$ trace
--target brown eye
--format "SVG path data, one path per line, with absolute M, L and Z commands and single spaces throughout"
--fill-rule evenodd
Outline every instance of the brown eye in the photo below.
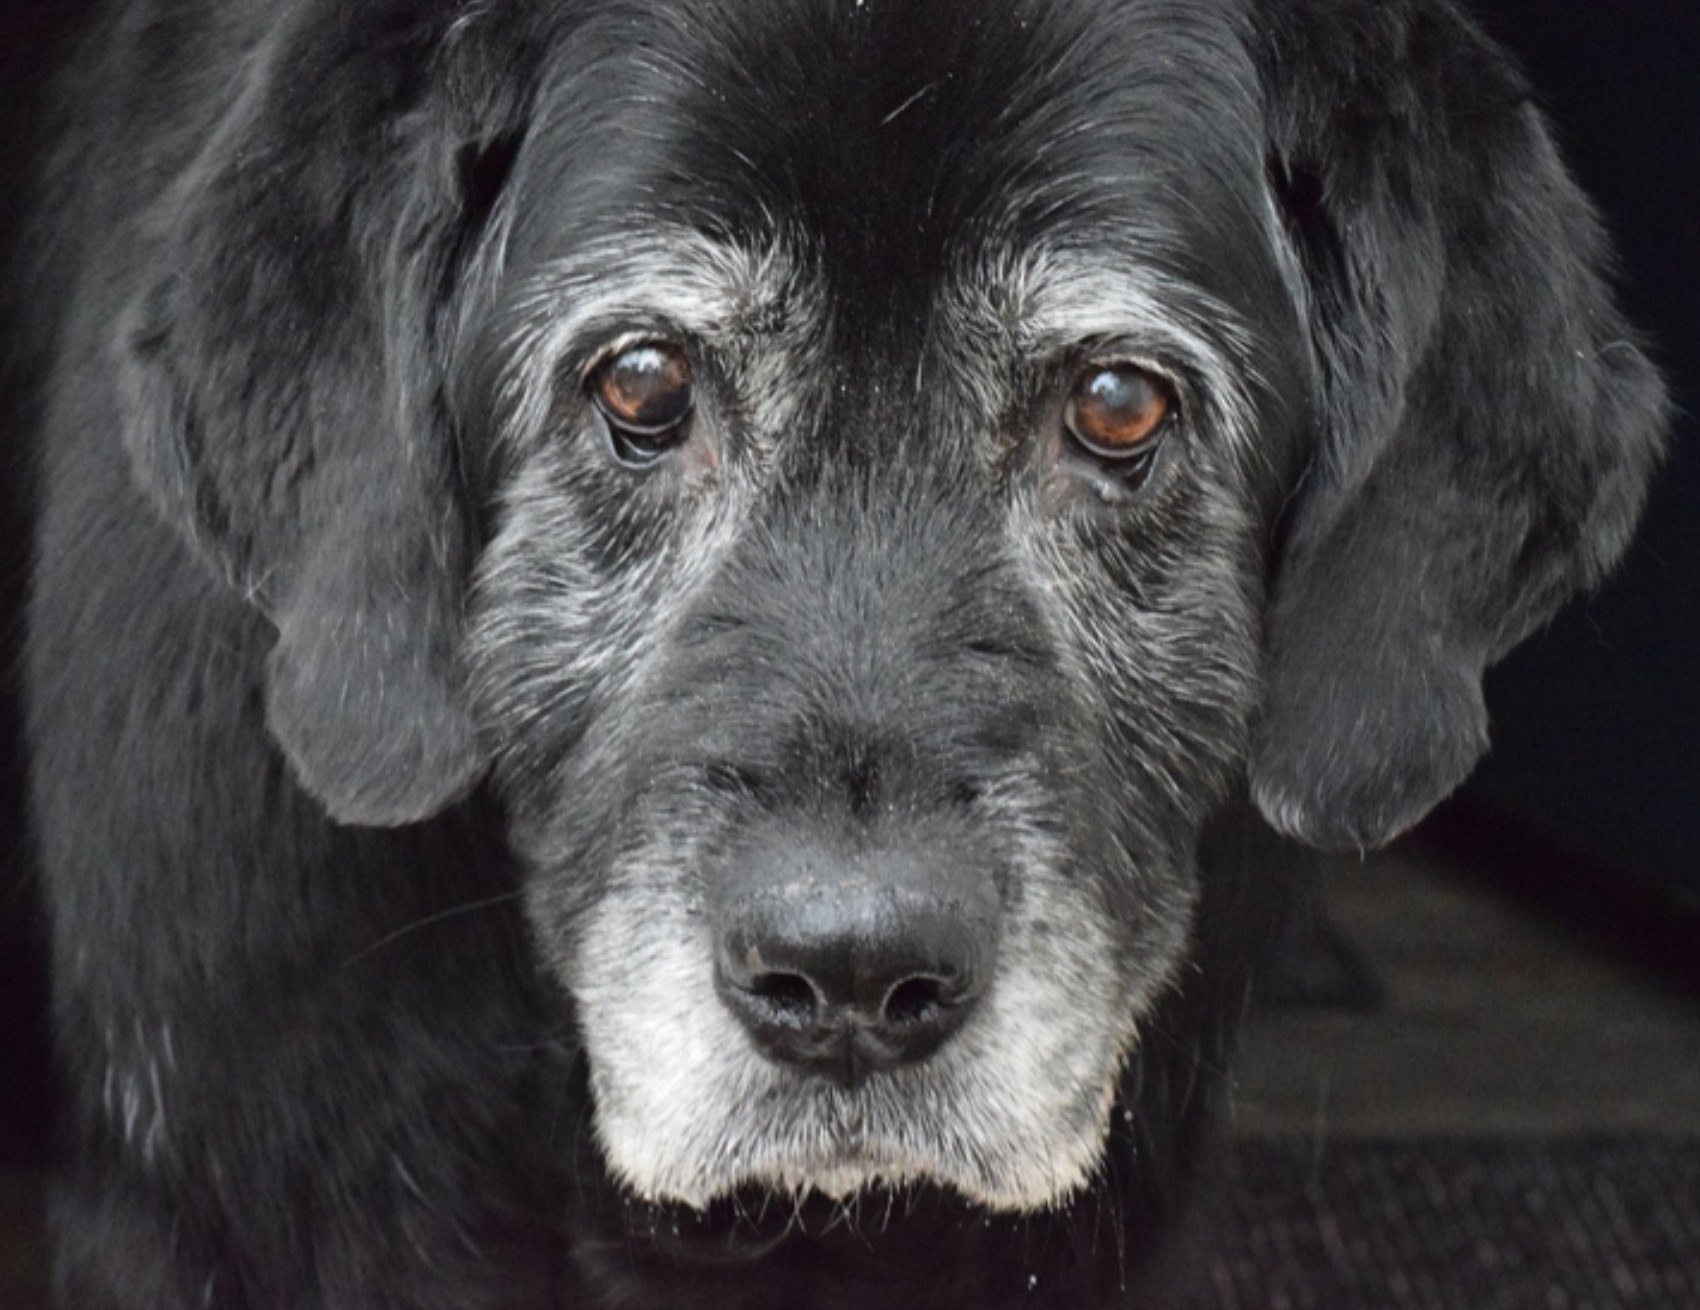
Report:
M 1170 386 L 1156 375 L 1130 364 L 1089 368 L 1076 382 L 1064 414 L 1064 422 L 1072 438 L 1088 453 L 1103 460 L 1124 461 L 1151 456 L 1167 427 L 1173 404 Z
M 590 397 L 605 421 L 618 459 L 639 467 L 655 462 L 687 436 L 694 402 L 690 364 L 683 350 L 669 343 L 644 343 L 627 348 L 600 365 L 590 377 Z

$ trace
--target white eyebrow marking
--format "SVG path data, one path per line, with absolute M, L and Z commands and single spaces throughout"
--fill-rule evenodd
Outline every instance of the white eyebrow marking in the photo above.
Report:
M 510 302 L 508 316 L 514 324 L 503 347 L 506 361 L 497 385 L 498 400 L 507 416 L 508 439 L 523 442 L 535 436 L 546 422 L 558 363 L 572 346 L 601 330 L 614 342 L 649 325 L 720 343 L 770 326 L 776 335 L 794 342 L 812 339 L 825 317 L 805 271 L 806 261 L 779 239 L 753 249 L 719 241 L 682 226 L 658 226 L 646 231 L 596 239 L 545 265 L 524 284 Z
M 944 316 L 961 337 L 977 341 L 993 334 L 1015 355 L 1035 360 L 1100 340 L 1127 352 L 1132 361 L 1160 368 L 1166 360 L 1180 364 L 1206 382 L 1206 394 L 1196 399 L 1206 407 L 1212 426 L 1223 433 L 1237 454 L 1256 454 L 1254 394 L 1265 385 L 1255 369 L 1255 333 L 1237 311 L 1194 286 L 1180 282 L 1134 252 L 1038 243 L 1022 247 L 998 246 L 960 272 Z

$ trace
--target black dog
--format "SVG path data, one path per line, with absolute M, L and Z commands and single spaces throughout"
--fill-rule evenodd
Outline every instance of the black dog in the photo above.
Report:
M 55 929 L 57 1016 L 74 1147 L 56 1203 L 61 1299 L 70 1307 L 1075 1307 L 1131 1304 L 1280 898 L 1286 841 L 1367 848 L 1411 825 L 1485 749 L 1482 671 L 1621 553 L 1660 445 L 1663 393 L 1604 285 L 1605 247 L 1512 67 L 1448 0 L 309 0 L 132 0 L 114 5 L 63 87 L 67 124 L 45 171 L 31 308 L 47 360 L 28 683 L 35 819 Z

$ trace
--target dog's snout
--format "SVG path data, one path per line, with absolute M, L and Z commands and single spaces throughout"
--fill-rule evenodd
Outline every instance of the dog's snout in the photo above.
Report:
M 998 910 L 995 892 L 955 872 L 914 877 L 910 860 L 875 861 L 871 874 L 862 861 L 851 871 L 815 860 L 802 863 L 794 876 L 766 877 L 749 870 L 719 912 L 716 973 L 721 996 L 762 1051 L 775 1060 L 854 1086 L 870 1074 L 926 1059 L 964 1024 L 987 985 L 996 957 Z

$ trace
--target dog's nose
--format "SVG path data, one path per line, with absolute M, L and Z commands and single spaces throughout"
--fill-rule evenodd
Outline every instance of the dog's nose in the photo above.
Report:
M 718 922 L 717 980 L 722 998 L 761 1049 L 774 1059 L 855 1086 L 870 1074 L 925 1059 L 965 1022 L 987 983 L 998 934 L 995 896 L 951 895 L 935 887 L 915 887 L 897 879 L 802 879 L 751 886 L 725 903 Z

